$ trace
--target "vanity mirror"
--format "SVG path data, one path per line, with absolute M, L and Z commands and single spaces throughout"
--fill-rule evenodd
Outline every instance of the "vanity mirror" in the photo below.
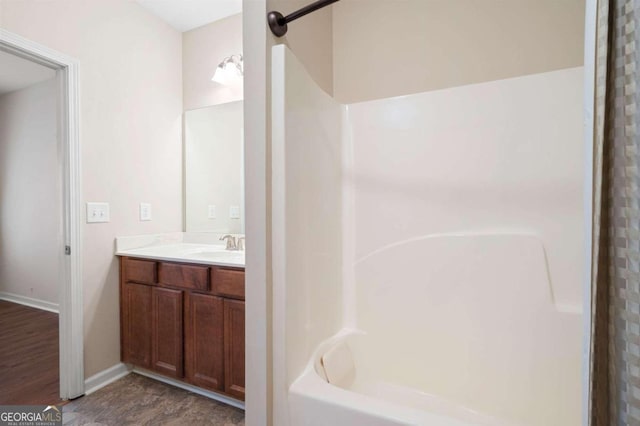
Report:
M 244 180 L 243 129 L 243 101 L 236 101 L 185 112 L 184 122 L 185 188 L 185 231 L 190 232 L 207 232 L 227 234 L 244 234 Z

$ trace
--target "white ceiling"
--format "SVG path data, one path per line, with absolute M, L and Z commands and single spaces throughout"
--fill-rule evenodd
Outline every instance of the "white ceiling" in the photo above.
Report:
M 55 77 L 55 70 L 46 67 L 21 58 L 12 54 L 0 51 L 0 95 L 24 88 L 51 78 Z
M 241 12 L 242 10 L 242 0 L 135 0 L 142 6 L 181 32 L 187 31 Z

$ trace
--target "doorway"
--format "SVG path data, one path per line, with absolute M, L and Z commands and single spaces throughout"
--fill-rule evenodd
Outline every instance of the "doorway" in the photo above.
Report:
M 42 275 L 41 280 L 51 280 L 58 283 L 56 294 L 58 315 L 57 322 L 58 326 L 59 368 L 59 399 L 63 400 L 76 398 L 84 394 L 82 297 L 81 274 L 81 236 L 80 232 L 81 198 L 80 153 L 78 122 L 78 62 L 67 56 L 0 28 L 0 52 L 8 63 L 17 64 L 20 59 L 25 66 L 37 65 L 44 75 L 48 72 L 52 77 L 48 83 L 43 80 L 38 86 L 50 84 L 46 89 L 58 94 L 56 102 L 56 137 L 52 143 L 56 143 L 57 161 L 54 167 L 58 177 L 58 188 L 52 199 L 59 201 L 58 213 L 55 206 L 49 211 L 51 201 L 45 203 L 34 213 L 50 217 L 57 216 L 59 238 L 52 252 L 51 269 L 56 276 L 51 278 Z M 28 305 L 36 306 L 40 311 L 55 310 L 55 302 L 39 304 L 40 299 L 28 295 L 47 294 L 51 300 L 51 289 L 39 288 L 35 284 L 26 289 L 27 293 L 14 297 L 12 307 Z M 36 244 L 32 247 L 22 247 L 22 256 L 31 258 L 31 271 L 42 272 L 35 254 L 40 247 Z M 14 333 L 23 336 L 31 331 L 15 329 Z M 32 370 L 30 377 L 48 373 Z M 51 323 L 50 317 L 41 324 Z M 34 311 L 20 311 L 28 315 Z M 3 362 L 3 368 L 12 368 Z M 27 357 L 14 355 L 16 359 Z M 32 125 L 30 132 L 38 126 Z M 15 247 L 7 247 L 11 252 Z M 18 181 L 24 183 L 26 178 Z M 38 400 L 33 403 L 44 403 Z

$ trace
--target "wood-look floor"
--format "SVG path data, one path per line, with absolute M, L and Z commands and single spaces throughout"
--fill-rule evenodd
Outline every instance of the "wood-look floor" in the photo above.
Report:
M 201 425 L 244 426 L 244 411 L 190 392 L 133 373 L 93 393 L 70 402 L 63 407 L 63 424 L 69 426 L 92 425 L 112 425 L 116 426 L 133 425 L 194 426 Z
M 43 404 L 52 405 L 61 403 L 59 396 L 59 369 L 58 318 L 57 314 L 0 300 L 0 405 Z

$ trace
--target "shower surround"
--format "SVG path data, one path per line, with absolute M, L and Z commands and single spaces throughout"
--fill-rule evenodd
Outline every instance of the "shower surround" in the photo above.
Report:
M 283 45 L 273 47 L 272 137 L 274 417 L 279 424 L 299 425 L 402 424 L 455 425 L 577 425 L 580 421 L 581 325 L 584 222 L 583 204 L 582 67 L 343 106 L 319 89 L 292 53 Z

